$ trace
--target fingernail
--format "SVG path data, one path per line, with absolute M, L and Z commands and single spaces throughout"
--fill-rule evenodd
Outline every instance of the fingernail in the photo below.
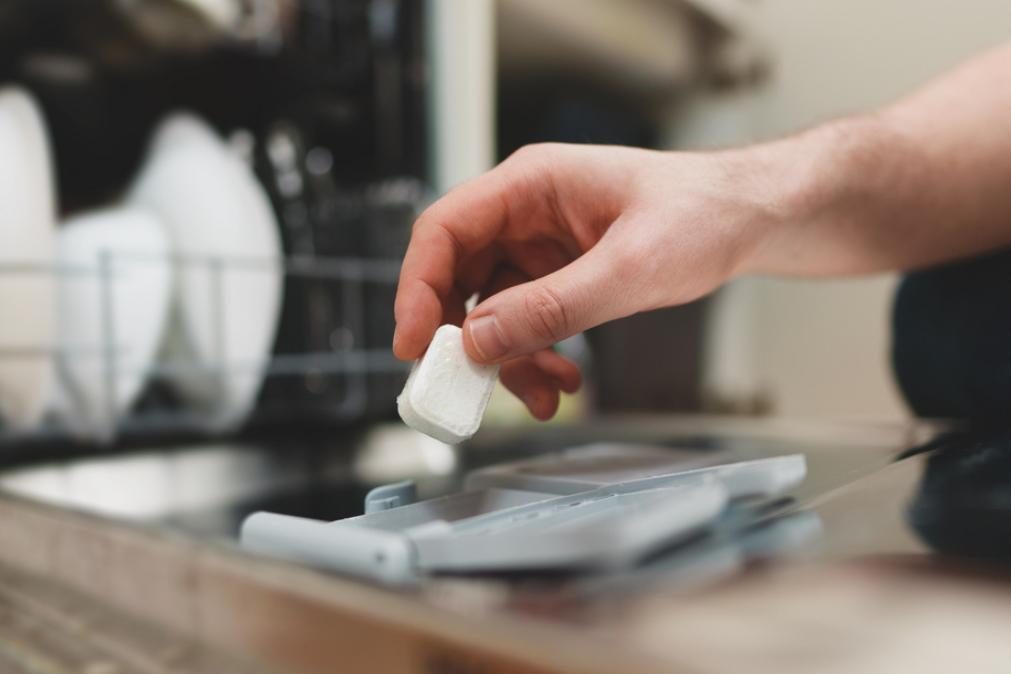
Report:
M 399 327 L 395 327 L 392 342 L 392 349 L 396 352 L 399 339 Z
M 495 361 L 508 353 L 509 348 L 497 323 L 497 319 L 492 315 L 474 319 L 468 322 L 471 338 L 478 352 L 485 361 Z

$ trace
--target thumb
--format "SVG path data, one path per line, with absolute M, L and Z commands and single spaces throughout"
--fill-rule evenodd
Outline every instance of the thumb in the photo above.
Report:
M 478 362 L 495 363 L 540 350 L 584 330 L 608 321 L 635 313 L 639 308 L 629 287 L 628 270 L 624 274 L 616 273 L 616 266 L 599 244 L 573 262 L 551 274 L 536 280 L 512 287 L 490 297 L 475 308 L 467 317 L 463 325 L 464 345 L 469 356 Z

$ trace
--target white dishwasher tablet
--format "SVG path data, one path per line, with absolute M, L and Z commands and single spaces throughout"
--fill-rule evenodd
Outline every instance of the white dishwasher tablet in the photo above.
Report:
M 479 427 L 497 378 L 499 369 L 497 365 L 487 366 L 475 363 L 465 354 L 461 328 L 451 325 L 444 325 L 438 328 L 428 349 L 422 358 L 416 362 L 397 401 L 399 414 L 408 426 L 447 444 L 456 444 L 473 436 Z

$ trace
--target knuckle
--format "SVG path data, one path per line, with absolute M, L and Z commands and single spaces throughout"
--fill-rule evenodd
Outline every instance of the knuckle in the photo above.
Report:
M 506 162 L 511 165 L 538 165 L 558 155 L 560 144 L 554 143 L 535 143 L 522 146 L 516 150 L 507 158 Z
M 430 227 L 435 220 L 433 216 L 433 211 L 434 205 L 426 207 L 415 220 L 412 226 L 412 234 L 415 234 Z
M 548 287 L 542 286 L 533 289 L 525 295 L 525 307 L 532 333 L 541 339 L 552 342 L 559 342 L 567 336 L 569 327 L 569 317 L 565 306 L 558 294 Z
M 566 145 L 557 143 L 537 143 L 524 146 L 512 153 L 501 166 L 500 175 L 504 187 L 503 192 L 511 203 L 520 203 L 532 208 L 543 208 L 547 199 L 553 199 L 555 178 L 566 170 Z M 549 201 L 548 206 L 554 208 Z
M 412 226 L 412 239 L 438 237 L 440 241 L 451 247 L 455 255 L 462 258 L 466 252 L 465 247 L 451 221 L 447 221 L 446 217 L 439 217 L 433 212 L 434 204 L 424 211 L 414 222 Z
M 512 163 L 520 163 L 531 160 L 537 157 L 541 147 L 541 144 L 527 144 L 515 150 L 507 159 Z

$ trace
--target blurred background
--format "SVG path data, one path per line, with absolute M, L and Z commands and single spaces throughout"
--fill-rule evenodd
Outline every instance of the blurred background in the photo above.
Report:
M 843 114 L 884 104 L 966 57 L 1005 38 L 1011 7 L 995 0 L 955 3 L 852 0 L 799 3 L 776 0 L 79 0 L 7 0 L 0 5 L 0 81 L 28 95 L 42 119 L 52 176 L 42 208 L 52 218 L 4 225 L 21 240 L 51 230 L 55 241 L 34 252 L 40 293 L 32 311 L 56 315 L 51 328 L 20 344 L 0 336 L 5 362 L 27 359 L 42 365 L 30 375 L 0 369 L 0 387 L 21 396 L 25 377 L 37 377 L 36 413 L 6 424 L 22 437 L 56 430 L 89 443 L 178 431 L 217 435 L 368 426 L 396 419 L 394 400 L 407 371 L 390 356 L 393 288 L 412 222 L 419 211 L 456 183 L 479 174 L 528 142 L 613 143 L 682 150 L 732 146 L 782 135 Z M 889 419 L 908 416 L 890 377 L 888 319 L 895 278 L 840 281 L 742 280 L 693 305 L 643 315 L 601 327 L 562 346 L 586 367 L 588 387 L 562 404 L 561 421 L 608 413 L 693 413 Z M 101 278 L 100 252 L 129 255 L 106 215 L 124 209 L 143 210 L 160 222 L 168 243 L 153 252 L 172 283 L 122 298 L 117 280 L 143 279 L 152 268 Z M 499 391 L 488 414 L 494 423 L 531 423 L 519 405 Z M 160 304 L 165 311 L 140 319 L 130 307 Z M 91 291 L 75 290 L 67 276 L 92 277 Z M 144 337 L 128 329 L 137 322 L 153 326 Z M 90 235 L 78 221 L 99 214 Z M 209 213 L 220 219 L 208 227 L 194 225 Z M 92 301 L 93 311 L 65 311 Z M 92 261 L 75 271 L 68 262 Z
M 109 645 L 101 612 L 71 610 L 9 573 L 8 564 L 190 633 L 219 635 L 246 655 L 285 651 L 308 668 L 324 650 L 342 667 L 371 652 L 422 659 L 419 671 L 499 671 L 505 665 L 475 636 L 480 658 L 449 659 L 429 637 L 403 640 L 427 619 L 352 590 L 344 600 L 318 577 L 300 590 L 266 567 L 245 586 L 206 542 L 235 546 L 245 518 L 260 511 L 326 521 L 361 516 L 367 493 L 384 486 L 377 508 L 465 491 L 468 472 L 567 450 L 543 475 L 586 475 L 591 484 L 766 458 L 788 458 L 789 497 L 760 485 L 676 545 L 652 551 L 643 577 L 706 584 L 754 565 L 760 582 L 774 578 L 765 559 L 797 552 L 833 560 L 826 575 L 766 581 L 782 604 L 745 591 L 744 604 L 724 604 L 725 622 L 706 606 L 673 622 L 646 603 L 648 621 L 595 602 L 621 592 L 624 581 L 579 589 L 553 573 L 515 601 L 495 582 L 476 594 L 454 574 L 436 577 L 411 597 L 459 613 L 465 626 L 502 607 L 532 616 L 548 650 L 594 657 L 545 627 L 550 614 L 609 648 L 594 625 L 653 636 L 635 646 L 711 665 L 714 653 L 751 656 L 757 643 L 774 651 L 777 666 L 843 654 L 866 666 L 866 652 L 933 658 L 922 637 L 952 633 L 984 655 L 996 624 L 986 604 L 976 618 L 945 594 L 914 594 L 891 569 L 879 577 L 835 565 L 840 560 L 895 564 L 925 584 L 919 553 L 966 544 L 987 556 L 1008 539 L 1005 435 L 988 445 L 971 436 L 936 442 L 934 422 L 909 424 L 888 363 L 894 276 L 815 282 L 744 278 L 695 303 L 603 325 L 558 346 L 584 368 L 586 386 L 543 425 L 500 387 L 475 438 L 451 447 L 410 429 L 398 418 L 396 402 L 410 367 L 392 356 L 394 289 L 413 223 L 422 210 L 455 185 L 488 170 L 524 144 L 548 141 L 621 144 L 685 152 L 754 143 L 887 103 L 971 55 L 1007 39 L 1011 5 L 1007 0 L 174 0 L 0 0 L 0 541 L 0 605 L 10 624 L 50 641 L 59 616 L 71 654 L 90 639 Z M 617 511 L 629 530 L 600 540 L 634 543 L 660 520 L 612 493 L 585 499 L 605 517 L 552 507 L 468 531 L 495 535 L 514 526 L 546 531 L 566 520 L 577 525 L 563 544 L 578 547 Z M 351 557 L 377 569 L 414 549 L 354 547 Z M 142 671 L 182 671 L 187 666 L 165 639 L 145 641 L 167 664 Z M 461 497 L 490 511 L 518 501 L 472 490 Z M 776 463 L 754 465 L 755 484 L 782 483 Z M 520 636 L 497 622 L 488 624 L 511 652 Z M 22 657 L 0 624 L 0 660 Z M 305 549 L 324 555 L 337 548 L 313 533 Z M 403 532 L 440 533 L 406 516 Z M 664 598 L 658 584 L 640 586 L 649 602 Z M 125 671 L 98 663 L 58 671 Z M 398 613 L 389 639 L 379 610 Z M 925 598 L 957 611 L 917 611 Z M 809 586 L 835 591 L 811 603 Z M 913 617 L 905 631 L 894 629 L 901 612 Z M 537 595 L 558 580 L 563 593 Z M 107 530 L 111 518 L 136 527 Z M 332 599 L 339 612 L 315 611 Z M 1000 601 L 988 586 L 978 596 Z
M 898 0 L 799 3 L 780 0 L 659 2 L 570 2 L 566 3 L 500 2 L 472 11 L 494 45 L 496 80 L 496 160 L 524 141 L 553 140 L 631 143 L 671 149 L 701 149 L 737 145 L 788 134 L 830 118 L 883 105 L 975 53 L 1005 40 L 1011 7 L 995 1 L 903 3 Z M 612 360 L 597 361 L 598 399 L 601 406 L 756 413 L 796 417 L 902 418 L 908 415 L 892 380 L 888 359 L 890 311 L 895 278 L 879 277 L 845 281 L 740 280 L 700 304 L 603 328 L 598 338 Z M 566 67 L 572 68 L 544 88 L 554 96 L 532 94 L 547 71 Z M 523 111 L 542 107 L 540 127 L 526 131 Z M 553 26 L 554 40 L 538 39 L 537 22 Z M 557 50 L 537 66 L 531 62 L 548 49 Z M 450 176 L 452 182 L 477 168 Z M 475 130 L 475 139 L 490 132 Z

